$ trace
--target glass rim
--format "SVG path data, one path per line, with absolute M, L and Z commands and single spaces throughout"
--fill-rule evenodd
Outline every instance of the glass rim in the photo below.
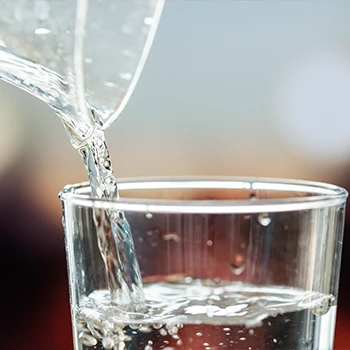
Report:
M 116 211 L 117 210 L 156 213 L 196 213 L 229 214 L 294 211 L 324 208 L 344 204 L 349 194 L 344 188 L 327 183 L 310 181 L 274 178 L 215 176 L 190 176 L 184 177 L 174 176 L 172 177 L 134 177 L 118 179 L 118 187 L 120 191 L 125 190 L 189 189 L 218 189 L 255 191 L 260 190 L 282 191 L 300 193 L 305 193 L 303 197 L 268 198 L 242 199 L 202 199 L 198 200 L 174 199 L 132 198 L 125 197 L 113 199 L 105 198 L 101 199 L 89 196 L 90 188 L 89 182 L 84 182 L 65 186 L 59 194 L 61 201 L 80 206 Z

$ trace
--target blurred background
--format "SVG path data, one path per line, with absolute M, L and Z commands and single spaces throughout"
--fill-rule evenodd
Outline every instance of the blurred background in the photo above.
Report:
M 107 139 L 117 176 L 196 175 L 237 175 L 287 177 L 332 182 L 350 189 L 350 54 L 350 1 L 272 1 L 168 0 L 149 59 L 132 98 L 123 113 L 107 132 Z M 79 154 L 71 146 L 60 122 L 53 112 L 41 102 L 4 82 L 0 82 L 0 220 L 1 226 L 0 265 L 2 269 L 3 332 L 1 349 L 52 350 L 72 349 L 72 343 L 63 231 L 61 224 L 61 204 L 56 195 L 65 184 L 87 180 Z M 335 349 L 350 349 L 350 308 L 345 301 L 350 289 L 347 269 L 350 264 L 350 242 L 347 238 L 349 211 L 345 236 L 336 340 Z

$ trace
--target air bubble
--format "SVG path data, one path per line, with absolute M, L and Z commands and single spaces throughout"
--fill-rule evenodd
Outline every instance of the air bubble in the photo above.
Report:
M 111 165 L 111 161 L 107 159 L 107 160 L 104 161 L 104 166 L 108 171 L 110 169 Z
M 146 213 L 145 216 L 147 219 L 152 219 L 153 218 L 153 214 L 149 213 Z
M 235 261 L 231 263 L 231 269 L 234 274 L 238 276 L 238 275 L 242 274 L 242 273 L 245 269 L 246 265 L 246 261 L 244 259 L 243 255 L 239 254 L 235 256 Z
M 151 327 L 147 326 L 142 326 L 139 330 L 140 332 L 145 333 L 150 333 L 152 331 Z
M 207 246 L 212 246 L 213 244 L 214 243 L 210 240 L 207 241 Z
M 254 333 L 255 333 L 253 329 L 249 329 L 248 333 L 249 331 L 249 335 L 254 335 Z
M 140 324 L 130 324 L 129 327 L 134 330 L 137 330 L 143 326 Z
M 260 213 L 258 217 L 258 221 L 261 225 L 266 227 L 267 226 L 271 223 L 271 219 L 268 214 L 269 213 Z
M 158 329 L 162 328 L 163 325 L 160 323 L 154 323 L 153 326 L 154 329 Z
M 202 337 L 202 333 L 198 332 L 197 334 L 196 332 L 196 336 L 200 337 L 201 335 Z
M 335 298 L 333 297 L 331 298 L 327 297 L 319 301 L 312 309 L 313 314 L 317 315 L 318 316 L 322 316 L 326 314 L 330 309 L 332 305 L 335 305 Z
M 166 336 L 167 335 L 167 331 L 163 328 L 162 327 L 159 331 L 160 335 L 162 336 Z
M 168 331 L 169 335 L 173 335 L 177 334 L 178 330 L 178 328 L 174 325 L 167 325 L 166 327 Z

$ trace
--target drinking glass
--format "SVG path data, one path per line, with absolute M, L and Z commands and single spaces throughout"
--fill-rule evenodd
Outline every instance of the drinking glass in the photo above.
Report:
M 110 349 L 158 350 L 185 349 L 219 350 L 224 349 L 311 349 L 328 350 L 333 348 L 344 219 L 344 211 L 347 193 L 344 189 L 329 184 L 292 180 L 219 177 L 192 177 L 188 178 L 147 178 L 119 180 L 120 198 L 114 200 L 92 198 L 88 184 L 67 185 L 60 194 L 63 205 L 63 220 L 65 231 L 75 350 Z M 116 276 L 128 276 L 123 262 L 126 256 L 135 256 L 134 264 L 138 264 L 143 286 L 142 291 L 130 290 L 139 295 L 140 303 L 135 306 L 125 291 L 125 285 L 121 284 L 119 294 L 113 296 L 110 290 L 113 268 Z M 126 222 L 134 244 L 125 245 L 123 234 L 112 230 L 110 217 L 119 217 Z M 101 231 L 110 238 L 108 247 L 102 245 Z

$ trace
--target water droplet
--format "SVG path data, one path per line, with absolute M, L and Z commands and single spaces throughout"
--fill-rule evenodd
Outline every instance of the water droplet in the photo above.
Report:
M 204 346 L 209 346 L 209 344 L 207 343 L 203 343 Z
M 144 24 L 148 25 L 152 25 L 154 21 L 153 18 L 149 17 L 145 17 L 144 20 Z
M 223 328 L 223 330 L 227 332 L 228 331 L 232 330 L 231 329 L 227 327 Z
M 261 213 L 260 215 L 259 213 L 258 220 L 261 225 L 266 227 L 267 226 L 271 223 L 271 218 L 270 218 L 268 213 Z
M 241 337 L 241 338 L 238 339 L 242 341 L 246 340 L 246 338 L 245 337 Z
M 196 332 L 196 336 L 200 337 L 201 335 L 202 337 L 202 333 L 198 332 L 197 334 Z
M 123 73 L 119 74 L 119 77 L 122 79 L 127 80 L 131 80 L 132 78 L 132 74 L 128 72 Z
M 274 338 L 273 341 L 275 343 L 277 343 L 278 342 L 276 338 Z
M 208 240 L 207 243 L 208 246 L 212 246 L 213 244 L 214 243 L 210 240 Z
M 79 334 L 79 338 L 84 345 L 90 347 L 95 346 L 97 343 L 97 339 L 92 336 L 86 333 L 82 332 Z
M 152 219 L 153 218 L 153 214 L 149 213 L 146 213 L 145 216 L 147 219 Z
M 51 30 L 47 28 L 38 28 L 36 29 L 35 29 L 34 33 L 38 35 L 46 35 L 52 32 L 51 31 Z

